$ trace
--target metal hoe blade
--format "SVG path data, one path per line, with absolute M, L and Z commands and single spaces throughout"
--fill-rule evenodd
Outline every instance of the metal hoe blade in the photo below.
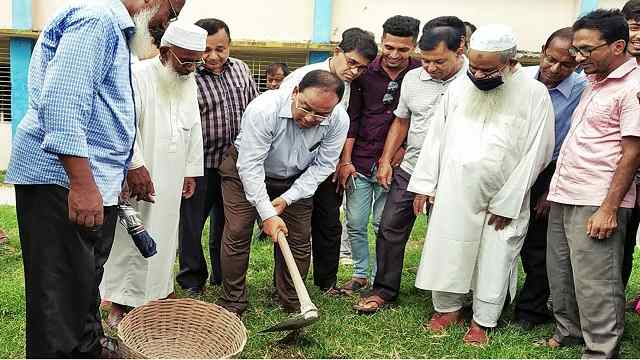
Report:
M 319 317 L 317 311 L 312 310 L 304 314 L 298 314 L 283 321 L 273 326 L 263 330 L 259 333 L 271 332 L 286 331 L 290 331 L 300 329 L 310 325 L 316 321 Z
M 286 239 L 283 233 L 278 233 L 278 244 L 280 248 L 293 282 L 295 290 L 300 302 L 301 313 L 265 330 L 259 331 L 262 332 L 288 331 L 300 329 L 309 325 L 316 321 L 319 316 L 317 307 L 314 305 L 309 296 L 294 259 Z

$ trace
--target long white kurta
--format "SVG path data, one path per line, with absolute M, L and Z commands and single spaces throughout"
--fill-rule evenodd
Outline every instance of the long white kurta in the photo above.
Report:
M 451 84 L 429 129 L 414 173 L 407 189 L 415 193 L 436 196 L 429 222 L 428 229 L 415 285 L 422 289 L 456 293 L 467 293 L 471 288 L 479 300 L 494 304 L 502 304 L 509 288 L 514 296 L 516 288 L 516 261 L 527 230 L 529 215 L 529 191 L 538 175 L 551 159 L 554 146 L 554 117 L 552 105 L 547 89 L 538 82 L 525 76 L 521 70 L 516 70 L 510 92 L 505 92 L 507 106 L 501 106 L 504 110 L 489 119 L 467 115 L 463 108 L 466 87 L 473 86 L 466 75 Z M 489 218 L 488 211 L 514 220 L 501 232 L 486 224 Z
M 184 177 L 203 176 L 203 139 L 197 99 L 197 86 L 193 77 L 177 94 L 169 92 L 161 86 L 163 66 L 157 57 L 134 64 L 133 80 L 138 130 L 131 169 L 144 165 L 150 173 L 156 192 L 155 203 L 139 202 L 135 206 L 147 230 L 157 243 L 157 254 L 147 259 L 142 257 L 126 231 L 118 224 L 111 253 L 105 265 L 105 272 L 100 288 L 102 298 L 128 306 L 139 306 L 149 301 L 167 297 L 173 290 L 173 270 L 178 244 L 178 231 L 181 197 Z

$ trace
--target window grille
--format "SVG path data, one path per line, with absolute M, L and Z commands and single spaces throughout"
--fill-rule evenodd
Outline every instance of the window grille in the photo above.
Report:
M 0 38 L 0 122 L 5 121 L 11 121 L 11 90 L 10 73 L 9 38 Z
M 272 51 L 274 52 L 243 50 L 236 50 L 231 52 L 231 56 L 244 61 L 249 67 L 260 91 L 266 91 L 266 76 L 265 71 L 268 65 L 275 62 L 279 62 L 286 63 L 290 71 L 292 71 L 307 64 L 308 54 L 306 51 L 290 52 Z

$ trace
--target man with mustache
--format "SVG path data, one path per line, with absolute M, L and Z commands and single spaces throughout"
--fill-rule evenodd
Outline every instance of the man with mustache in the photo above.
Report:
M 523 242 L 529 217 L 529 191 L 539 173 L 551 159 L 554 143 L 553 107 L 547 90 L 541 83 L 526 76 L 515 59 L 517 42 L 511 29 L 503 25 L 488 25 L 478 29 L 470 39 L 468 72 L 449 86 L 431 123 L 407 190 L 415 193 L 414 214 L 420 214 L 428 201 L 433 204 L 425 242 L 416 280 L 416 287 L 431 291 L 435 314 L 423 325 L 432 332 L 441 333 L 454 324 L 463 323 L 462 309 L 466 293 L 473 290 L 473 318 L 463 341 L 470 345 L 483 346 L 489 342 L 486 330 L 496 327 L 508 293 L 514 295 L 517 278 L 517 257 Z
M 339 184 L 336 184 L 336 175 L 334 173 L 319 185 L 313 198 L 312 231 L 313 272 L 314 282 L 323 292 L 335 290 L 339 265 L 340 248 L 343 228 L 340 219 L 340 208 L 344 194 Z M 319 69 L 331 72 L 343 81 L 345 86 L 345 92 L 340 103 L 346 110 L 349 106 L 350 84 L 367 70 L 367 65 L 377 57 L 378 48 L 372 34 L 360 28 L 351 28 L 344 31 L 340 42 L 334 50 L 333 56 L 323 62 L 307 65 L 296 70 L 282 82 L 281 88 L 287 88 L 290 92 L 308 72 Z
M 230 146 L 219 168 L 222 184 L 225 219 L 221 256 L 223 281 L 223 288 L 220 305 L 240 316 L 248 307 L 246 280 L 253 227 L 257 214 L 263 221 L 263 231 L 276 242 L 280 232 L 286 235 L 300 273 L 304 279 L 309 268 L 311 252 L 310 235 L 311 229 L 312 197 L 320 183 L 333 173 L 348 131 L 349 121 L 346 111 L 339 103 L 344 93 L 344 83 L 339 77 L 325 70 L 313 70 L 304 76 L 298 85 L 292 89 L 286 88 L 266 92 L 249 104 L 242 118 L 241 129 L 234 145 Z M 300 305 L 290 276 L 279 247 L 275 245 L 275 283 L 278 300 L 286 312 L 298 312 Z
M 337 293 L 350 294 L 368 287 L 375 273 L 375 260 L 372 261 L 372 270 L 370 274 L 368 228 L 369 220 L 373 207 L 373 226 L 376 234 L 387 195 L 385 189 L 376 182 L 377 164 L 382 154 L 386 137 L 394 117 L 393 112 L 398 104 L 402 80 L 407 72 L 420 66 L 420 61 L 410 56 L 414 53 L 419 32 L 419 20 L 411 17 L 398 15 L 387 19 L 383 25 L 382 46 L 382 53 L 370 63 L 366 71 L 351 84 L 351 93 L 348 112 L 351 120 L 349 132 L 337 171 L 339 185 L 346 190 L 346 219 L 348 239 L 351 243 L 351 255 L 353 262 L 353 272 L 352 279 L 342 285 Z M 392 166 L 399 166 L 405 149 L 401 148 L 393 155 Z
M 361 298 L 353 307 L 359 312 L 370 313 L 377 311 L 389 302 L 395 301 L 400 293 L 401 278 L 406 245 L 416 219 L 413 209 L 414 194 L 406 190 L 424 142 L 424 138 L 445 91 L 457 78 L 465 76 L 468 62 L 463 54 L 464 50 L 465 26 L 459 18 L 451 16 L 433 18 L 425 26 L 418 44 L 422 66 L 407 73 L 402 85 L 399 104 L 394 112 L 395 118 L 386 137 L 384 149 L 380 159 L 377 180 L 382 187 L 390 191 L 382 214 L 379 231 L 376 240 L 376 253 L 377 269 L 372 291 Z M 392 157 L 403 144 L 406 144 L 406 153 L 400 166 L 394 169 L 391 164 Z
M 143 202 L 132 202 L 147 230 L 157 244 L 157 254 L 147 259 L 143 258 L 133 243 L 131 237 L 123 227 L 117 228 L 112 251 L 105 265 L 105 274 L 100 287 L 102 298 L 110 300 L 112 304 L 107 323 L 115 329 L 124 315 L 125 307 L 138 307 L 150 301 L 168 297 L 174 292 L 173 269 L 178 242 L 179 213 L 181 198 L 189 199 L 193 194 L 196 186 L 195 177 L 203 175 L 202 133 L 197 98 L 197 87 L 193 74 L 197 65 L 201 64 L 206 42 L 206 31 L 195 25 L 178 21 L 171 23 L 161 40 L 160 56 L 134 64 L 133 81 L 138 130 L 134 155 L 129 168 L 134 169 L 145 166 L 150 173 L 157 193 L 153 203 Z
M 541 52 L 539 66 L 534 66 L 523 68 L 524 72 L 531 77 L 538 80 L 547 87 L 554 107 L 555 121 L 555 146 L 551 163 L 543 170 L 531 189 L 530 204 L 531 215 L 526 237 L 520 254 L 526 276 L 524 284 L 516 300 L 515 316 L 518 325 L 527 331 L 535 326 L 553 320 L 547 306 L 550 292 L 546 266 L 546 257 L 548 214 L 550 204 L 547 200 L 549 187 L 561 146 L 569 130 L 571 123 L 571 117 L 579 101 L 586 84 L 586 80 L 583 75 L 575 72 L 577 64 L 574 59 L 569 53 L 573 36 L 572 28 L 564 28 L 554 32 L 543 46 Z
M 626 233 L 636 199 L 636 187 L 632 185 L 640 163 L 640 128 L 639 115 L 640 70 L 635 59 L 628 55 L 629 27 L 620 10 L 596 10 L 577 20 L 573 26 L 574 35 L 570 52 L 586 74 L 589 82 L 572 117 L 572 124 L 558 157 L 556 169 L 550 184 L 548 200 L 552 202 L 549 212 L 549 223 L 547 233 L 547 266 L 556 325 L 553 337 L 548 341 L 551 348 L 584 342 L 583 357 L 614 358 L 619 354 L 619 347 L 624 331 L 624 308 L 625 297 L 622 273 Z
M 204 63 L 196 69 L 195 79 L 198 86 L 198 99 L 202 128 L 204 155 L 204 176 L 196 178 L 196 191 L 192 197 L 183 199 L 180 214 L 180 236 L 179 257 L 180 269 L 176 279 L 179 285 L 191 295 L 196 296 L 202 294 L 208 278 L 209 285 L 219 286 L 222 280 L 220 250 L 224 221 L 224 213 L 220 175 L 218 170 L 225 153 L 233 143 L 240 129 L 240 121 L 246 107 L 258 94 L 257 86 L 246 63 L 229 56 L 230 42 L 230 31 L 226 23 L 218 19 L 211 18 L 198 20 L 195 24 L 207 31 L 207 44 L 204 55 Z M 209 254 L 211 265 L 211 274 L 209 275 L 202 246 L 202 232 L 207 218 L 210 218 L 209 245 Z
M 34 48 L 29 76 L 29 107 L 16 132 L 6 181 L 15 185 L 17 214 L 24 266 L 26 298 L 26 357 L 82 357 L 89 358 L 114 355 L 115 342 L 104 337 L 98 309 L 100 301 L 98 286 L 102 278 L 103 266 L 110 252 L 116 223 L 116 206 L 131 154 L 135 134 L 134 101 L 130 78 L 131 57 L 129 47 L 137 54 L 141 49 L 133 44 L 151 42 L 151 36 L 138 42 L 134 39 L 144 38 L 151 20 L 165 25 L 183 6 L 184 0 L 150 0 L 145 2 L 129 0 L 112 0 L 70 6 L 56 14 L 43 30 Z

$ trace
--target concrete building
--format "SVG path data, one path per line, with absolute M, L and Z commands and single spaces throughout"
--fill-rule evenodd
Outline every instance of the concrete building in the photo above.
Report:
M 492 0 L 451 0 L 447 1 L 423 0 L 243 0 L 219 3 L 208 0 L 189 0 L 179 17 L 192 21 L 205 17 L 214 17 L 222 19 L 229 24 L 233 41 L 232 55 L 247 61 L 259 83 L 264 83 L 264 67 L 274 61 L 287 62 L 292 70 L 307 63 L 325 59 L 344 30 L 350 27 L 357 26 L 375 33 L 377 38 L 381 38 L 381 26 L 386 18 L 398 14 L 414 16 L 424 22 L 434 17 L 444 15 L 454 15 L 478 25 L 500 22 L 512 26 L 519 38 L 519 49 L 536 52 L 550 33 L 559 28 L 571 25 L 580 14 L 596 8 L 620 8 L 626 0 Z M 27 103 L 26 82 L 32 45 L 46 22 L 62 7 L 75 0 L 0 0 L 0 169 L 6 168 L 10 151 L 11 133 L 24 114 Z

